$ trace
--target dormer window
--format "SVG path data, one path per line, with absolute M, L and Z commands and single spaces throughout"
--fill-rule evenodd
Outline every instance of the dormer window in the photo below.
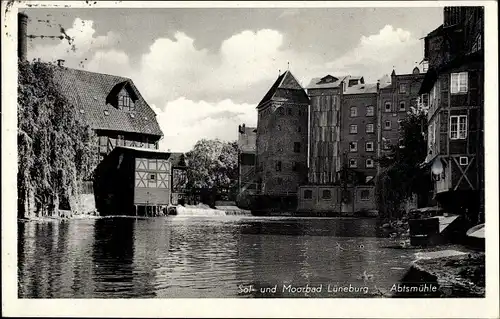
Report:
M 131 83 L 127 81 L 116 84 L 111 90 L 106 99 L 106 103 L 111 105 L 118 109 L 125 111 L 135 111 L 136 109 L 135 103 L 138 101 L 138 97 L 134 90 Z
M 119 95 L 118 98 L 118 107 L 123 110 L 126 111 L 135 111 L 135 105 L 133 101 L 129 95 L 126 91 L 127 90 L 122 90 Z

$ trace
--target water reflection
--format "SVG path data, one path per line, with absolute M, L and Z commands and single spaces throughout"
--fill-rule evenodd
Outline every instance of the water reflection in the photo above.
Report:
M 388 288 L 403 276 L 413 256 L 412 252 L 385 248 L 387 239 L 377 238 L 375 220 L 339 219 L 302 219 L 235 217 L 211 218 L 178 216 L 158 219 L 108 218 L 93 220 L 74 220 L 56 223 L 19 223 L 19 296 L 26 298 L 109 298 L 242 297 L 305 297 L 303 293 L 291 293 L 282 289 L 284 285 L 294 287 L 323 285 L 323 293 L 309 296 L 318 297 L 357 297 L 350 293 L 327 293 L 327 285 L 382 286 Z M 273 288 L 276 284 L 278 288 L 276 292 L 261 293 L 259 287 Z M 254 286 L 254 291 L 243 291 L 242 287 Z M 363 273 L 371 274 L 371 280 L 362 277 Z

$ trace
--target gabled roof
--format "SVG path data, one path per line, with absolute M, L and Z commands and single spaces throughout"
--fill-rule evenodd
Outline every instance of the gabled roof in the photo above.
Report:
M 328 74 L 327 76 L 321 77 L 313 78 L 310 83 L 307 87 L 307 89 L 313 89 L 332 88 L 337 88 L 340 86 L 341 82 L 348 78 L 350 76 L 333 76 Z M 334 81 L 329 81 L 330 79 Z
M 262 106 L 271 100 L 276 101 L 292 101 L 296 103 L 309 103 L 309 99 L 305 91 L 295 78 L 290 71 L 287 70 L 286 72 L 280 75 L 271 87 L 264 97 L 259 103 L 257 107 L 258 108 Z
M 95 130 L 105 130 L 144 134 L 160 136 L 163 134 L 157 122 L 155 113 L 143 98 L 131 79 L 117 76 L 62 67 L 56 67 L 54 73 L 54 80 L 61 86 L 63 95 L 74 104 L 78 112 L 77 115 Z M 110 103 L 114 94 L 118 94 L 125 87 L 135 101 L 135 112 L 126 112 L 117 108 Z

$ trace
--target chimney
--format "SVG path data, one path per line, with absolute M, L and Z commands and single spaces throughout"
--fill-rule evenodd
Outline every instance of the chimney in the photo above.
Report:
M 57 63 L 59 67 L 63 67 L 64 65 L 65 60 L 63 59 L 59 59 L 58 58 Z
M 28 17 L 26 14 L 22 13 L 18 13 L 18 59 L 25 61 L 27 60 L 27 29 Z
M 376 86 L 378 92 L 380 88 L 380 80 L 377 80 L 377 83 Z

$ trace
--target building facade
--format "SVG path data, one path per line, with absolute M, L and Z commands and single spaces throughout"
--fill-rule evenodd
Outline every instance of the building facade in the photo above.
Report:
M 256 159 L 256 149 L 257 127 L 248 127 L 243 124 L 238 126 L 238 187 L 237 204 L 241 207 L 250 207 L 249 195 L 254 195 L 257 191 Z
M 101 215 L 123 215 L 152 216 L 169 213 L 166 210 L 169 205 L 178 203 L 182 196 L 186 180 L 184 179 L 185 161 L 182 153 L 169 153 L 151 149 L 133 147 L 117 146 L 99 163 L 95 171 L 94 188 L 97 209 Z
M 299 186 L 307 181 L 307 149 L 308 111 L 309 99 L 305 91 L 289 70 L 280 75 L 271 88 L 257 106 L 258 114 L 258 119 L 256 139 L 256 153 L 258 190 L 261 195 L 278 196 L 295 196 Z
M 464 214 L 470 222 L 484 220 L 484 64 L 483 38 L 484 34 L 484 12 L 482 7 L 446 7 L 444 11 L 444 23 L 430 34 L 426 40 L 425 59 L 429 61 L 429 68 L 420 90 L 422 106 L 428 108 L 427 138 L 428 144 L 428 155 L 425 162 L 431 169 L 434 181 L 434 192 L 437 200 L 446 210 Z M 424 96 L 429 104 L 424 106 Z
M 321 78 L 314 78 L 307 87 L 307 93 L 310 99 L 309 128 L 309 143 L 308 162 L 309 166 L 308 181 L 311 184 L 325 184 L 337 182 L 338 178 L 337 173 L 340 169 L 340 156 L 339 152 L 340 146 L 340 103 L 342 91 L 342 86 L 345 76 L 338 77 L 330 75 L 327 75 Z
M 377 110 L 378 116 L 378 143 L 380 147 L 377 153 L 378 157 L 385 155 L 390 151 L 391 146 L 398 145 L 401 139 L 400 128 L 400 122 L 405 118 L 412 107 L 417 108 L 418 106 L 419 92 L 425 73 L 422 73 L 418 67 L 414 67 L 412 74 L 396 74 L 394 69 L 391 75 L 389 83 L 380 83 L 379 90 L 379 97 Z
M 340 149 L 343 156 L 341 158 L 342 166 L 347 168 L 351 171 L 356 173 L 356 184 L 363 184 L 369 182 L 376 174 L 376 156 L 378 147 L 377 142 L 377 114 L 376 110 L 377 102 L 377 84 L 365 84 L 363 80 L 360 84 L 347 85 L 345 91 L 342 96 L 341 107 L 341 138 Z

